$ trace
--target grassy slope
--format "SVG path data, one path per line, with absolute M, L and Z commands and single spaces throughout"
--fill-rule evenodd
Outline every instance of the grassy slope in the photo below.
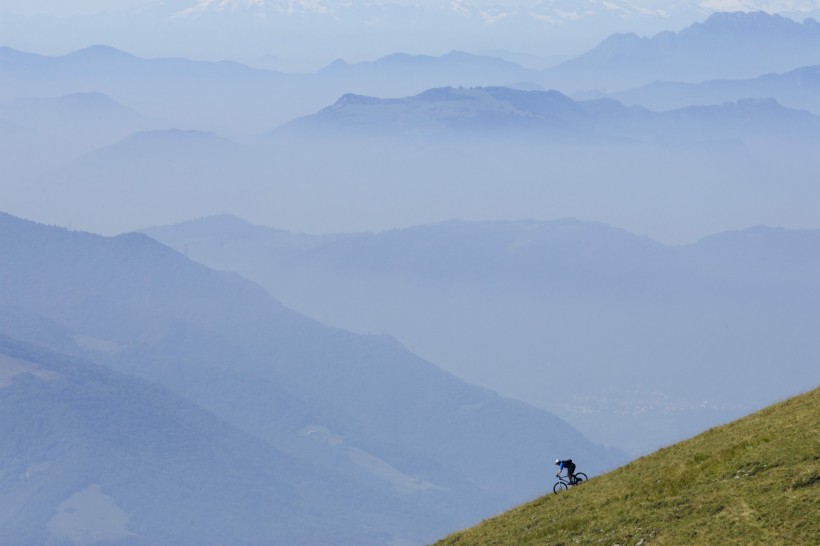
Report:
M 660 450 L 560 495 L 550 494 L 441 540 L 437 545 L 565 545 L 586 544 L 627 546 L 645 544 L 669 545 L 726 544 L 820 544 L 820 387 L 785 401 L 729 424 L 711 429 L 694 438 Z

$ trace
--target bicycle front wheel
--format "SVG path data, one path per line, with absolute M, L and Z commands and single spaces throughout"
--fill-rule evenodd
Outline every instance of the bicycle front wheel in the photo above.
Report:
M 553 490 L 555 494 L 556 494 L 567 489 L 567 484 L 559 481 L 554 485 Z

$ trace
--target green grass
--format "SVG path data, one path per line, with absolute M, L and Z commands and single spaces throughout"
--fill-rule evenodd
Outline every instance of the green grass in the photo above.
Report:
M 638 545 L 740 545 L 757 544 L 820 545 L 820 387 L 812 391 L 777 404 L 729 424 L 711 429 L 693 438 L 658 451 L 561 494 L 550 494 L 439 541 L 436 546 L 509 545 L 569 546 L 581 544 L 633 546 Z

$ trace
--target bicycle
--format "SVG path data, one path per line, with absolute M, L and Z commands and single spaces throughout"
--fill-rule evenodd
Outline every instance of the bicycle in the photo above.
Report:
M 554 485 L 553 490 L 555 494 L 567 489 L 571 486 L 575 486 L 579 485 L 584 482 L 588 479 L 586 474 L 578 472 L 574 474 L 572 481 L 562 476 L 558 476 L 559 481 Z

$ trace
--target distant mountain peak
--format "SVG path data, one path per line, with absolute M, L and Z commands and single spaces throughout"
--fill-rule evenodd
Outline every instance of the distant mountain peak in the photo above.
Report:
M 373 105 L 381 103 L 384 99 L 370 96 L 348 93 L 341 96 L 329 109 L 339 109 L 347 106 L 364 105 Z
M 794 31 L 804 27 L 809 29 L 818 22 L 808 17 L 802 24 L 778 14 L 761 11 L 736 11 L 734 12 L 717 12 L 712 14 L 702 23 L 695 23 L 681 33 L 705 30 L 712 32 L 738 32 L 742 33 L 771 32 L 783 32 Z
M 205 228 L 210 232 L 215 233 L 228 232 L 237 230 L 244 231 L 250 228 L 256 228 L 251 223 L 233 214 L 224 213 L 207 216 L 186 221 L 170 226 L 175 228 L 191 226 L 195 226 L 199 229 Z M 147 231 L 156 228 L 149 228 Z
M 569 79 L 578 90 L 626 88 L 640 86 L 657 80 L 696 82 L 714 79 L 734 79 L 755 77 L 768 72 L 781 72 L 820 62 L 820 24 L 809 18 L 801 23 L 783 16 L 762 11 L 715 12 L 702 22 L 697 22 L 677 32 L 665 31 L 650 37 L 640 37 L 635 34 L 613 34 L 586 53 L 547 71 L 548 75 L 558 81 Z
M 339 58 L 333 61 L 320 71 L 323 72 L 329 72 L 344 69 L 351 65 L 343 59 Z
M 110 46 L 100 44 L 96 44 L 73 52 L 66 56 L 70 58 L 78 58 L 109 61 L 118 60 L 130 60 L 138 58 L 128 53 Z

